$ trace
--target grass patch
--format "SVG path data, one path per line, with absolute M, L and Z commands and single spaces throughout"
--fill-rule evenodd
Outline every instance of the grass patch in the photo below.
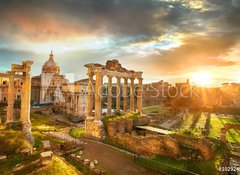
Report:
M 41 170 L 40 171 L 31 173 L 31 175 L 77 175 L 82 174 L 78 172 L 74 167 L 69 164 L 68 164 L 58 157 L 54 156 L 53 155 L 53 159 L 51 164 L 46 166 L 48 166 L 48 167 Z
M 166 114 L 168 112 L 168 108 L 166 107 L 162 107 L 154 106 L 152 107 L 147 107 L 142 109 L 143 113 L 147 114 L 160 115 Z
M 33 131 L 60 131 L 61 128 L 66 127 L 66 124 L 59 122 L 48 116 L 42 114 L 36 113 L 31 113 L 32 130 Z
M 209 137 L 216 139 L 218 139 L 220 137 L 221 133 L 221 128 L 223 128 L 226 123 L 240 124 L 240 121 L 236 119 L 222 118 L 218 117 L 214 115 L 215 116 L 211 116 L 211 127 Z M 238 131 L 234 129 L 230 129 L 227 133 L 226 135 L 229 142 L 234 143 L 240 142 L 240 136 L 239 131 Z
M 185 171 L 188 171 L 196 173 L 203 175 L 208 174 L 217 174 L 218 168 L 223 160 L 223 156 L 226 151 L 226 150 L 220 147 L 217 149 L 217 153 L 216 155 L 213 159 L 208 161 L 180 160 L 175 160 L 166 158 L 158 155 L 153 157 L 152 159 L 146 158 L 140 158 L 140 160 L 136 160 L 143 165 L 163 173 L 170 174 L 178 175 L 181 174 L 190 174 Z
M 84 136 L 85 130 L 86 129 L 71 129 L 69 135 L 70 133 L 70 137 L 71 136 L 74 138 L 80 138 Z
M 66 142 L 63 140 L 58 139 L 50 137 L 46 135 L 41 133 L 38 131 L 34 131 L 32 132 L 34 139 L 34 147 L 37 148 L 41 147 L 43 146 L 42 141 L 45 140 L 50 140 L 48 141 L 52 142 L 59 144 L 62 144 Z
M 21 131 L 5 130 L 0 136 L 0 154 L 12 155 L 18 153 L 22 150 L 28 148 L 32 148 L 32 147 L 26 140 L 23 135 Z
M 129 114 L 125 114 L 121 116 L 117 115 L 110 116 L 106 117 L 104 117 L 101 119 L 103 123 L 105 129 L 106 129 L 109 123 L 109 122 L 118 120 L 131 119 L 135 120 L 139 119 L 142 115 L 141 115 L 138 113 L 127 113 Z
M 6 161 L 0 164 L 0 174 L 4 174 L 3 175 L 7 174 L 11 174 L 12 171 L 14 167 L 18 164 L 24 164 L 26 165 L 40 158 L 40 152 L 35 152 L 30 156 L 26 157 L 21 155 L 22 154 L 17 154 L 10 156 L 8 156 Z

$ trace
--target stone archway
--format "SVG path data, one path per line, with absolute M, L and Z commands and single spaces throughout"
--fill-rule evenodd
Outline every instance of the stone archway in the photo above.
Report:
M 101 119 L 102 113 L 102 98 L 103 76 L 108 76 L 108 80 L 107 107 L 107 115 L 111 115 L 112 107 L 112 95 L 111 97 L 112 78 L 115 77 L 117 78 L 116 88 L 117 90 L 116 94 L 120 94 L 121 84 L 121 79 L 124 79 L 123 92 L 123 112 L 127 112 L 128 108 L 127 103 L 128 97 L 127 93 L 129 85 L 128 84 L 128 79 L 130 79 L 130 112 L 135 112 L 135 93 L 136 87 L 134 83 L 134 79 L 138 79 L 137 90 L 137 112 L 141 113 L 142 109 L 142 72 L 137 72 L 123 68 L 119 61 L 114 59 L 115 60 L 108 60 L 105 65 L 97 64 L 91 63 L 93 64 L 86 64 L 85 66 L 88 70 L 89 81 L 88 84 L 88 109 L 87 116 L 85 124 L 86 135 L 99 139 L 104 139 L 104 132 Z M 121 100 L 120 95 L 116 95 L 116 112 L 120 112 L 120 108 Z M 93 117 L 92 113 L 93 97 L 93 92 L 95 95 L 95 113 Z M 96 77 L 95 85 L 93 82 L 93 78 L 94 74 Z
M 12 64 L 11 71 L 7 71 L 6 73 L 0 73 L 1 78 L 2 77 L 9 78 L 8 93 L 8 99 L 7 114 L 7 118 L 5 123 L 6 127 L 11 127 L 14 121 L 14 99 L 15 101 L 14 92 L 14 78 L 18 78 L 22 79 L 23 85 L 22 83 L 22 88 L 21 93 L 22 91 L 21 100 L 21 106 L 20 121 L 23 127 L 23 131 L 25 136 L 32 145 L 33 143 L 33 139 L 31 135 L 31 126 L 30 115 L 30 111 L 31 89 L 31 66 L 33 63 L 33 61 L 24 61 L 23 60 L 22 65 Z
M 224 124 L 224 128 L 221 128 L 221 138 L 220 138 L 222 142 L 226 143 L 227 139 L 226 137 L 226 133 L 231 129 L 233 129 L 240 130 L 240 124 Z

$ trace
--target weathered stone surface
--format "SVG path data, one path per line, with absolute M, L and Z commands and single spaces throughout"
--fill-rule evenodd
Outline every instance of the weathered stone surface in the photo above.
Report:
M 88 165 L 90 162 L 90 160 L 88 159 L 84 159 L 83 163 L 86 165 Z
M 0 163 L 6 161 L 7 156 L 3 155 L 1 155 L 0 158 Z
M 42 141 L 44 150 L 46 151 L 50 151 L 51 150 L 51 146 L 49 141 L 47 139 L 46 141 Z
M 200 151 L 202 156 L 203 156 L 204 160 L 209 160 L 213 158 L 215 154 L 215 146 L 213 145 L 208 141 L 204 139 L 196 138 L 190 138 L 185 136 L 175 135 L 174 138 L 180 143 L 188 146 L 194 149 L 196 149 Z
M 92 162 L 90 162 L 90 168 L 93 169 L 95 168 L 95 164 Z
M 94 160 L 94 164 L 97 165 L 98 163 L 98 161 L 96 160 Z
M 131 133 L 133 130 L 133 119 L 128 119 L 124 122 L 126 122 L 125 125 L 126 123 L 126 128 L 125 126 L 126 132 Z
M 88 137 L 99 140 L 104 140 L 105 138 L 105 133 L 102 122 L 101 121 L 87 120 L 85 122 L 85 128 L 86 132 L 85 136 Z
M 18 171 L 24 168 L 25 166 L 22 164 L 17 164 L 13 170 L 16 171 Z
M 30 148 L 21 150 L 21 152 L 24 156 L 28 156 L 32 155 L 32 149 L 28 149 Z
M 32 135 L 31 128 L 31 124 L 29 123 L 24 123 L 23 126 L 23 134 L 26 140 L 32 145 L 34 145 L 34 139 Z
M 113 142 L 121 145 L 125 148 L 132 151 L 145 156 L 152 156 L 158 154 L 168 157 L 173 158 L 177 157 L 179 153 L 179 146 L 177 142 L 173 139 L 171 139 L 165 136 L 151 136 L 147 137 L 141 136 L 135 136 L 128 134 L 121 134 L 119 133 L 116 135 L 117 139 L 113 140 Z
M 134 122 L 134 126 L 141 126 L 148 125 L 150 122 L 150 118 L 147 116 L 141 116 L 139 119 Z
M 40 155 L 40 160 L 42 165 L 46 165 L 52 162 L 52 155 L 53 155 L 52 151 L 45 151 L 47 152 L 42 152 Z

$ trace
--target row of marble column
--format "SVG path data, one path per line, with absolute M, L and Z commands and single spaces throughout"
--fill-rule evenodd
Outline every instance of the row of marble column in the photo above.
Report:
M 29 74 L 30 73 L 23 73 L 23 79 L 22 77 L 23 82 L 22 87 L 21 104 L 21 108 L 20 121 L 24 124 L 30 124 L 30 108 L 31 90 L 31 78 Z M 8 95 L 8 100 L 7 113 L 6 124 L 10 123 L 14 121 L 14 103 L 15 99 L 14 79 L 14 75 L 12 71 L 11 74 L 9 76 Z
M 135 90 L 137 90 L 137 112 L 141 113 L 142 109 L 142 78 L 138 78 L 137 77 L 138 81 L 137 87 L 134 82 L 135 78 L 125 78 L 124 76 L 123 97 L 123 110 L 125 114 L 128 110 L 128 105 L 127 101 L 128 95 L 128 87 L 130 87 L 130 112 L 135 112 Z M 96 75 L 95 73 L 96 77 L 95 87 L 93 87 L 93 73 L 89 75 L 88 94 L 88 117 L 92 118 L 92 111 L 93 101 L 92 103 L 93 97 L 93 88 L 95 89 L 95 115 L 94 120 L 97 121 L 101 120 L 102 110 L 101 102 L 102 98 L 102 84 L 103 78 L 102 74 L 97 72 Z M 112 92 L 111 94 L 112 86 L 112 80 L 113 76 L 108 76 L 108 85 L 107 90 L 108 88 L 107 103 L 107 114 L 109 117 L 112 113 Z M 121 97 L 120 93 L 121 89 L 121 78 L 123 77 L 115 77 L 117 78 L 116 89 L 116 112 L 120 112 Z M 131 79 L 130 86 L 128 84 L 128 79 Z

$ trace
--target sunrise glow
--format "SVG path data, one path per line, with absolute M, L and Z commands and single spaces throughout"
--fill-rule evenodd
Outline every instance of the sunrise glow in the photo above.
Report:
M 196 72 L 198 73 L 193 73 L 192 75 L 192 79 L 193 83 L 194 83 L 201 86 L 207 86 L 212 84 L 212 74 L 211 74 L 207 72 Z

